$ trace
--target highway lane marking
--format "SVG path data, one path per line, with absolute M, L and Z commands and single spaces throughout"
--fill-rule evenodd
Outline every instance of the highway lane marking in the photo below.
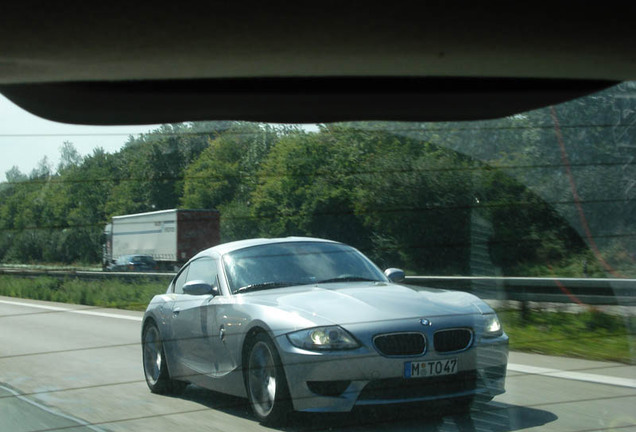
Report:
M 632 388 L 636 388 L 636 379 L 614 377 L 610 376 L 571 371 L 565 371 L 561 370 L 509 363 L 508 370 L 511 371 L 551 377 L 602 384 Z M 142 317 L 124 315 L 86 310 L 81 310 L 29 303 L 0 300 L 0 304 L 4 304 L 35 308 L 60 312 L 65 312 L 93 316 L 127 320 L 141 322 Z
M 80 426 L 66 426 L 62 429 L 75 429 L 79 427 L 83 427 L 87 428 L 96 432 L 104 432 L 104 429 L 95 426 L 85 421 L 70 415 L 64 414 L 41 404 L 22 395 L 15 391 L 10 388 L 0 385 L 0 389 L 4 390 L 20 400 L 44 411 L 54 416 L 64 418 L 78 424 Z
M 603 375 L 592 374 L 573 371 L 569 371 L 525 365 L 510 363 L 508 365 L 508 370 L 511 371 L 557 378 L 595 383 L 632 388 L 636 388 L 636 379 L 615 377 Z
M 64 312 L 73 313 L 77 314 L 110 318 L 120 319 L 140 322 L 142 321 L 142 317 L 123 315 L 110 313 L 100 312 L 89 310 L 81 310 L 64 308 L 60 307 L 36 304 L 29 303 L 0 300 L 0 304 L 5 304 L 18 306 L 29 307 L 53 311 L 60 312 Z

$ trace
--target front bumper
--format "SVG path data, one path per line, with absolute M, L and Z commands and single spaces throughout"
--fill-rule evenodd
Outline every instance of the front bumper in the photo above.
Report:
M 508 355 L 508 337 L 504 334 L 497 338 L 477 340 L 467 351 L 446 354 L 428 353 L 419 357 L 389 357 L 378 354 L 375 349 L 363 346 L 353 351 L 317 352 L 302 350 L 291 345 L 285 336 L 280 336 L 276 340 L 284 367 L 294 408 L 298 411 L 325 412 L 349 412 L 356 406 L 404 403 L 482 395 L 492 397 L 505 392 L 505 378 Z M 405 362 L 443 360 L 451 357 L 457 358 L 457 374 L 437 377 L 404 379 L 403 374 Z

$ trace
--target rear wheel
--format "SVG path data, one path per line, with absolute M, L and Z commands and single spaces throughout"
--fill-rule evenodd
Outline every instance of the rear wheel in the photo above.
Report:
M 259 333 L 251 340 L 248 350 L 246 380 L 247 394 L 254 413 L 261 422 L 271 425 L 284 423 L 291 408 L 289 392 L 285 375 L 278 353 L 271 339 L 265 333 Z
M 160 334 L 157 327 L 153 322 L 145 326 L 142 338 L 143 363 L 145 378 L 148 386 L 153 393 L 162 394 L 180 394 L 185 390 L 187 383 L 169 378 L 170 377 L 165 357 L 165 352 Z

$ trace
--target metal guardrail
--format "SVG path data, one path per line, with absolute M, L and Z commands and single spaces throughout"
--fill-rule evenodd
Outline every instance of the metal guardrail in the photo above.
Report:
M 467 291 L 486 299 L 527 301 L 565 303 L 578 303 L 596 305 L 611 305 L 636 306 L 636 279 L 582 278 L 555 278 L 545 277 L 533 278 L 511 277 L 477 277 L 445 276 L 407 276 L 406 282 L 413 285 Z
M 0 275 L 10 275 L 24 277 L 36 277 L 45 276 L 63 278 L 67 278 L 72 277 L 89 280 L 99 280 L 111 278 L 123 278 L 127 279 L 144 278 L 153 278 L 170 280 L 176 274 L 171 272 L 112 272 L 96 271 L 59 269 L 35 269 L 13 268 L 4 267 L 0 269 Z
M 574 278 L 557 278 L 543 277 L 533 278 L 511 277 L 461 276 L 407 276 L 405 283 L 422 288 L 426 287 L 459 290 L 473 293 L 484 299 L 568 303 L 578 303 L 596 305 L 609 305 L 636 306 L 636 279 Z M 64 278 L 75 277 L 87 280 L 98 280 L 110 278 L 132 279 L 139 278 L 150 278 L 166 283 L 176 274 L 171 272 L 161 273 L 110 272 L 43 269 L 0 268 L 0 274 L 28 277 L 46 276 Z

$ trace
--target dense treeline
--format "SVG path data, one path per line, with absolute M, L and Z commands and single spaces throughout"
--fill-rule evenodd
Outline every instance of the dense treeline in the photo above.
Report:
M 101 259 L 103 225 L 114 215 L 173 208 L 216 208 L 221 211 L 222 241 L 259 236 L 310 235 L 352 243 L 384 266 L 400 266 L 417 273 L 452 274 L 533 274 L 592 275 L 629 273 L 634 266 L 636 219 L 636 187 L 629 189 L 630 178 L 636 179 L 632 155 L 625 152 L 636 134 L 631 128 L 634 99 L 615 97 L 635 92 L 629 83 L 592 97 L 504 119 L 480 122 L 428 124 L 402 123 L 349 123 L 308 127 L 229 122 L 205 122 L 168 125 L 129 140 L 119 153 L 109 154 L 98 148 L 86 156 L 79 155 L 70 142 L 62 144 L 60 165 L 54 169 L 45 160 L 28 176 L 14 168 L 6 173 L 7 182 L 0 184 L 0 262 L 29 262 L 98 263 Z

